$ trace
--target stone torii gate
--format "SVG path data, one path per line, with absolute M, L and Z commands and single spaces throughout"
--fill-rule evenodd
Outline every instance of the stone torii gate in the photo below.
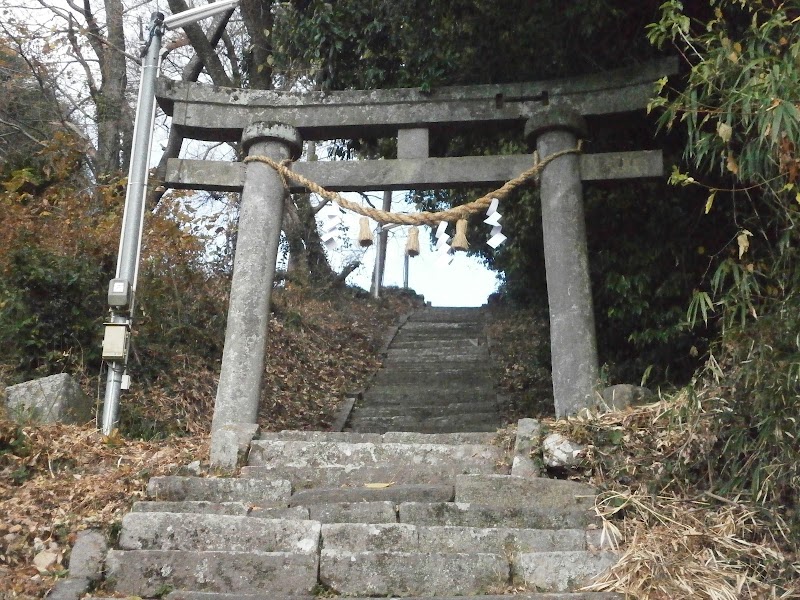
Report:
M 427 93 L 414 89 L 297 93 L 219 88 L 200 84 L 159 80 L 156 98 L 184 138 L 241 143 L 247 156 L 264 155 L 276 161 L 299 158 L 302 141 L 397 136 L 397 159 L 293 163 L 292 170 L 332 191 L 367 191 L 472 187 L 504 184 L 532 166 L 534 155 L 480 156 L 429 158 L 429 131 L 451 132 L 472 128 L 524 127 L 526 137 L 541 158 L 572 148 L 588 134 L 584 116 L 599 116 L 645 109 L 656 79 L 676 73 L 677 62 L 667 59 L 636 68 L 562 80 L 528 83 L 439 88 Z M 164 185 L 171 188 L 241 192 L 240 220 L 224 350 L 212 430 L 234 423 L 256 423 L 263 369 L 270 303 L 286 190 L 282 177 L 267 164 L 173 159 L 168 162 Z M 539 175 L 550 320 L 554 401 L 557 416 L 569 415 L 590 404 L 598 381 L 598 364 L 583 211 L 582 181 L 659 177 L 664 173 L 661 151 L 566 154 L 549 163 Z M 305 189 L 287 181 L 292 193 Z

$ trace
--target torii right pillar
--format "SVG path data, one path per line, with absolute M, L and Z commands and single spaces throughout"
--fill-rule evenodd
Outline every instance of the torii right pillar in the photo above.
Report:
M 599 380 L 599 373 L 594 314 L 590 283 L 579 154 L 567 154 L 549 162 L 540 175 L 540 190 L 544 248 L 549 307 L 553 393 L 557 418 L 575 414 L 583 408 L 593 406 L 595 390 Z M 587 132 L 585 120 L 573 110 L 554 107 L 543 107 L 526 122 L 525 135 L 531 145 L 535 144 L 540 160 L 560 151 L 576 148 L 579 139 L 585 138 Z

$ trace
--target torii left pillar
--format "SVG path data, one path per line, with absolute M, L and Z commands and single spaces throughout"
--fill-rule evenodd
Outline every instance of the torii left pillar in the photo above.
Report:
M 257 419 L 264 368 L 271 295 L 278 251 L 286 191 L 282 177 L 271 166 L 258 162 L 252 162 L 247 164 L 240 206 L 240 212 L 224 349 L 212 425 L 212 463 L 216 462 L 214 454 L 214 438 L 223 426 L 236 424 L 254 425 Z M 242 139 L 243 150 L 250 156 L 264 155 L 278 162 L 298 158 L 302 147 L 302 140 L 297 130 L 287 125 L 268 122 L 256 122 L 244 129 Z

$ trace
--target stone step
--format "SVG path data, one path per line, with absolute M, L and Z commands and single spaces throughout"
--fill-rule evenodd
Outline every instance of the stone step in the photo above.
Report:
M 436 387 L 446 381 L 454 380 L 463 387 L 473 387 L 479 384 L 490 388 L 494 383 L 494 379 L 490 373 L 478 365 L 465 365 L 461 368 L 454 369 L 431 366 L 429 368 L 407 369 L 394 368 L 388 369 L 382 369 L 377 372 L 373 380 L 375 385 L 390 384 L 402 384 L 407 385 L 410 381 L 425 386 Z
M 181 591 L 174 591 L 164 596 L 165 600 L 316 600 L 318 596 L 310 595 L 278 595 L 270 593 L 266 594 L 236 594 L 203 592 Z
M 481 595 L 479 600 L 624 600 L 621 594 L 597 592 L 563 592 L 561 593 L 532 593 L 493 595 Z M 319 596 L 295 596 L 267 594 L 220 594 L 205 592 L 192 592 L 174 591 L 165 596 L 165 600 L 315 600 Z M 383 600 L 464 600 L 464 596 L 451 596 L 401 597 L 393 596 Z M 348 600 L 374 600 L 374 597 L 366 598 L 349 597 Z M 94 600 L 119 600 L 111 598 L 99 598 L 95 597 Z
M 227 502 L 240 502 L 265 506 L 287 506 L 291 492 L 291 482 L 278 480 L 271 481 L 251 479 L 186 477 L 176 476 L 152 477 L 148 483 L 147 494 L 149 498 L 164 501 L 177 501 L 190 500 L 216 503 Z
M 448 526 L 423 526 L 395 523 L 372 524 L 350 522 L 322 525 L 322 548 L 326 550 L 336 550 L 349 552 L 470 553 L 478 551 L 508 556 L 514 554 L 561 551 L 587 551 L 587 534 L 581 529 L 541 530 L 537 529 L 483 528 Z
M 467 402 L 431 405 L 430 403 L 426 404 L 394 403 L 365 403 L 361 406 L 355 406 L 353 410 L 353 417 L 363 418 L 368 417 L 380 417 L 413 416 L 422 419 L 433 417 L 441 417 L 453 415 L 464 415 L 474 413 L 488 413 L 497 412 L 498 408 L 495 401 L 488 402 Z
M 440 394 L 469 394 L 473 391 L 478 392 L 487 392 L 495 389 L 494 381 L 487 381 L 477 385 L 473 383 L 466 383 L 458 379 L 439 379 L 441 380 L 424 381 L 416 380 L 392 382 L 374 382 L 365 393 L 365 397 L 373 393 L 396 395 L 424 393 Z
M 321 553 L 319 577 L 321 582 L 339 594 L 346 596 L 397 596 L 477 595 L 504 588 L 510 581 L 509 565 L 505 557 L 499 554 L 481 553 L 457 554 L 426 553 L 376 552 L 354 553 L 323 549 Z
M 512 574 L 514 583 L 527 588 L 545 591 L 562 592 L 577 590 L 589 584 L 605 571 L 615 565 L 618 558 L 613 552 L 563 551 L 542 553 L 523 553 L 513 557 Z
M 433 417 L 426 419 L 421 419 L 410 416 L 386 417 L 367 417 L 361 418 L 353 414 L 346 427 L 354 431 L 366 432 L 410 431 L 424 433 L 487 432 L 496 432 L 502 425 L 499 414 L 496 410 L 491 413 L 476 413 L 465 415 L 455 415 L 444 417 Z
M 491 498 L 491 504 L 498 508 L 516 508 L 536 510 L 554 508 L 589 515 L 593 513 L 597 491 L 593 486 L 584 483 L 565 480 L 521 477 L 508 475 L 490 475 L 461 475 L 456 477 L 456 491 L 455 502 L 460 503 L 486 503 L 486 498 Z
M 402 432 L 388 432 L 382 435 L 384 441 L 411 444 L 469 444 L 496 445 L 497 437 L 496 433 L 474 432 L 434 433 Z
M 326 431 L 290 431 L 284 430 L 279 432 L 261 432 L 257 439 L 263 440 L 296 441 L 325 441 L 359 443 L 361 442 L 380 443 L 384 442 L 381 434 L 369 433 L 364 434 L 352 432 Z
M 498 595 L 480 595 L 479 600 L 623 600 L 623 595 L 614 593 L 598 592 L 569 592 L 555 593 L 546 592 L 542 593 L 514 593 Z M 390 598 L 384 598 L 384 600 L 465 600 L 464 596 L 449 596 L 401 597 L 393 596 Z M 357 597 L 350 597 L 346 600 L 374 600 L 374 598 Z M 192 597 L 185 600 L 203 600 L 205 599 Z M 183 600 L 182 596 L 181 598 L 175 600 Z
M 131 509 L 132 513 L 151 512 L 176 513 L 191 513 L 240 516 L 245 516 L 249 513 L 250 509 L 248 504 L 241 502 L 218 502 L 196 501 L 183 500 L 185 501 L 138 501 L 134 502 Z
M 315 488 L 333 488 L 362 486 L 372 484 L 454 484 L 456 472 L 451 468 L 445 469 L 436 465 L 416 465 L 408 463 L 404 465 L 384 466 L 360 466 L 352 468 L 345 465 L 327 466 L 323 465 L 303 466 L 278 464 L 274 465 L 244 466 L 241 470 L 241 477 L 266 480 L 277 479 L 291 480 L 294 492 Z M 467 472 L 475 470 L 466 468 Z
M 363 399 L 358 402 L 358 406 L 368 406 L 374 404 L 388 405 L 397 404 L 413 406 L 417 405 L 446 404 L 476 402 L 496 402 L 497 393 L 493 386 L 488 385 L 472 386 L 457 390 L 442 389 L 438 390 L 429 386 L 422 387 L 406 386 L 402 389 L 392 386 L 375 386 L 368 392 L 364 394 Z
M 465 361 L 485 361 L 489 360 L 489 355 L 485 346 L 473 346 L 470 344 L 462 348 L 429 348 L 427 349 L 415 348 L 398 349 L 393 347 L 388 350 L 384 362 L 384 366 L 391 364 L 405 364 L 411 362 L 442 362 Z
M 416 311 L 409 317 L 409 321 L 413 322 L 418 321 L 426 321 L 447 322 L 451 321 L 462 322 L 474 321 L 479 322 L 484 320 L 486 315 L 485 310 L 481 307 L 433 307 Z
M 421 351 L 436 349 L 456 351 L 463 348 L 486 348 L 488 352 L 487 342 L 484 336 L 481 335 L 473 338 L 468 336 L 458 339 L 424 339 L 422 338 L 411 340 L 395 337 L 390 346 L 389 351 L 402 350 L 423 350 Z
M 400 471 L 412 467 L 422 472 L 438 472 L 443 474 L 474 473 L 492 473 L 496 462 L 502 458 L 499 448 L 490 445 L 470 444 L 453 445 L 447 444 L 407 444 L 390 442 L 378 443 L 358 443 L 315 441 L 256 440 L 252 442 L 248 462 L 249 466 L 278 466 L 310 468 L 340 467 L 354 473 L 364 467 L 378 467 Z
M 476 321 L 447 320 L 428 320 L 410 319 L 399 329 L 402 333 L 422 331 L 440 333 L 458 331 L 471 331 L 482 332 L 484 324 Z
M 352 523 L 397 523 L 397 517 L 396 504 L 390 501 L 379 501 L 375 502 L 340 502 L 321 504 L 312 504 L 305 507 L 295 507 L 306 510 L 311 518 L 323 524 Z
M 479 502 L 474 503 L 452 502 L 409 502 L 401 503 L 398 508 L 399 522 L 420 525 L 459 526 L 466 527 L 489 528 L 563 529 L 582 529 L 595 524 L 597 520 L 586 510 L 573 510 L 569 507 L 500 507 L 487 504 L 493 500 L 488 495 Z
M 141 512 L 128 514 L 123 517 L 118 545 L 123 550 L 158 550 L 169 551 L 176 550 L 289 552 L 299 554 L 310 554 L 318 552 L 321 524 L 317 521 L 256 518 L 240 516 L 178 513 Z
M 397 504 L 407 502 L 430 503 L 452 502 L 454 495 L 454 486 L 446 484 L 433 485 L 429 484 L 399 484 L 386 487 L 376 488 L 361 487 L 339 488 L 319 488 L 299 491 L 292 495 L 290 502 L 290 506 L 306 506 L 336 503 L 372 502 L 388 501 Z
M 497 436 L 490 433 L 468 433 L 427 434 L 411 432 L 388 432 L 384 434 L 370 433 L 315 431 L 283 431 L 279 432 L 262 432 L 258 439 L 292 441 L 340 441 L 357 443 L 361 442 L 380 443 L 385 442 L 407 444 L 472 444 L 493 445 Z
M 176 589 L 192 591 L 224 592 L 229 594 L 254 593 L 296 594 L 309 593 L 316 589 L 319 564 L 317 553 L 301 554 L 281 552 L 235 552 L 163 550 L 109 550 L 106 559 L 106 578 L 116 592 L 143 597 L 154 597 L 163 595 L 165 590 Z

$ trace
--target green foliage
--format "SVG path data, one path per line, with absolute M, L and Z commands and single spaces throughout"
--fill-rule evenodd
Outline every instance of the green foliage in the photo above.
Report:
M 671 0 L 663 5 L 661 19 L 648 27 L 648 38 L 659 47 L 671 42 L 681 51 L 690 69 L 685 90 L 673 94 L 664 81 L 659 84 L 661 95 L 652 102 L 651 107 L 664 109 L 659 122 L 668 129 L 680 122 L 689 134 L 684 155 L 697 169 L 731 176 L 741 183 L 780 188 L 787 178 L 793 182 L 799 169 L 794 156 L 794 143 L 800 133 L 797 91 L 800 87 L 800 41 L 798 21 L 787 14 L 791 3 L 778 5 L 760 0 L 715 0 L 710 3 L 714 13 L 712 19 L 694 19 L 687 15 L 681 2 Z
M 4 363 L 13 363 L 15 370 L 12 378 L 18 380 L 72 370 L 84 364 L 100 361 L 97 337 L 103 313 L 103 289 L 108 277 L 98 266 L 86 259 L 58 255 L 36 247 L 23 245 L 12 253 L 8 273 L 0 282 L 0 346 Z

